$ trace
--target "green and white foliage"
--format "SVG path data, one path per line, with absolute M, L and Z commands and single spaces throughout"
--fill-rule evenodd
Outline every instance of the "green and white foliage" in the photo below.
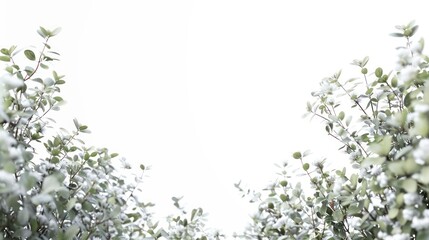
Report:
M 184 239 L 220 239 L 220 234 L 205 234 L 204 223 L 205 217 L 201 209 L 193 209 L 188 220 L 182 213 L 177 217 L 172 217 L 164 230 L 153 218 L 150 211 L 151 203 L 145 204 L 137 196 L 141 195 L 139 186 L 146 166 L 140 165 L 139 174 L 123 159 L 118 158 L 118 154 L 109 152 L 106 148 L 87 147 L 80 138 L 81 134 L 89 133 L 88 127 L 74 120 L 74 127 L 72 131 L 56 127 L 54 119 L 49 118 L 49 112 L 59 110 L 63 100 L 60 94 L 60 88 L 65 82 L 65 77 L 52 70 L 53 62 L 58 61 L 59 54 L 51 49 L 49 42 L 61 29 L 50 31 L 42 27 L 37 31 L 43 40 L 40 50 L 34 48 L 20 49 L 15 46 L 0 49 L 0 59 L 5 65 L 0 77 L 0 239 Z
M 179 214 L 175 215 L 171 215 L 167 217 L 167 222 L 168 226 L 161 232 L 165 235 L 163 239 L 182 240 L 206 240 L 211 239 L 216 240 L 225 239 L 225 235 L 221 234 L 219 231 L 206 229 L 206 220 L 207 215 L 202 208 L 198 208 L 194 209 L 189 213 L 180 205 L 180 201 L 182 198 L 173 197 L 174 206 L 179 210 Z
M 6 63 L 5 69 L 0 78 L 0 121 L 2 126 L 0 130 L 0 239 L 132 239 L 147 235 L 145 231 L 149 228 L 151 216 L 147 211 L 148 206 L 138 200 L 135 194 L 139 189 L 137 184 L 141 181 L 141 176 L 136 176 L 132 183 L 124 178 L 125 174 L 130 176 L 130 166 L 123 160 L 122 168 L 115 167 L 121 164 L 118 158 L 116 165 L 113 160 L 118 155 L 103 148 L 86 147 L 79 135 L 90 132 L 87 127 L 74 120 L 75 129 L 70 132 L 64 129 L 53 128 L 55 121 L 47 117 L 50 111 L 57 111 L 63 101 L 59 94 L 60 88 L 65 81 L 63 76 L 51 70 L 52 62 L 57 61 L 59 54 L 53 51 L 48 43 L 61 29 L 50 31 L 40 27 L 38 33 L 43 38 L 42 49 L 24 49 L 18 50 L 16 46 L 1 49 L 0 60 Z M 143 171 L 145 166 L 141 165 Z
M 373 69 L 367 69 L 368 57 L 351 62 L 360 70 L 359 77 L 347 80 L 340 79 L 341 72 L 322 80 L 320 90 L 312 93 L 316 101 L 307 104 L 308 114 L 320 120 L 327 133 L 339 142 L 343 151 L 349 156 L 353 169 L 340 169 L 326 170 L 324 161 L 309 162 L 305 153 L 297 152 L 293 154 L 292 161 L 299 161 L 302 171 L 311 185 L 311 191 L 303 191 L 300 184 L 292 184 L 288 179 L 293 176 L 287 172 L 287 163 L 283 165 L 283 176 L 261 194 L 256 194 L 259 209 L 252 223 L 242 236 L 248 239 L 413 239 L 429 239 L 429 81 L 428 66 L 429 58 L 423 54 L 424 39 L 416 40 L 412 38 L 418 27 L 412 22 L 403 26 L 397 26 L 397 32 L 391 36 L 404 38 L 405 45 L 397 48 L 398 54 L 395 70 L 387 71 L 380 67 Z

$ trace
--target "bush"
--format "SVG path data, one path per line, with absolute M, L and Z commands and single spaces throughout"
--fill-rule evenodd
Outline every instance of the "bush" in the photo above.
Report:
M 60 88 L 65 82 L 65 77 L 50 69 L 53 62 L 58 61 L 59 54 L 51 49 L 48 43 L 50 39 L 60 32 L 60 28 L 50 31 L 42 27 L 37 31 L 43 39 L 42 49 L 38 51 L 32 48 L 17 50 L 16 46 L 1 49 L 0 60 L 6 63 L 5 71 L 0 78 L 0 177 L 0 239 L 178 239 L 208 239 L 204 227 L 204 216 L 201 209 L 194 209 L 188 220 L 182 207 L 178 216 L 171 218 L 169 226 L 163 228 L 154 220 L 150 211 L 151 203 L 144 203 L 137 198 L 141 190 L 138 186 L 146 169 L 144 165 L 140 165 L 140 173 L 136 173 L 124 159 L 119 159 L 117 153 L 111 153 L 105 148 L 87 147 L 80 138 L 81 134 L 89 133 L 88 127 L 74 119 L 74 128 L 71 132 L 63 128 L 56 128 L 54 119 L 48 118 L 49 112 L 59 110 L 63 100 L 60 95 Z M 220 238 L 221 234 L 214 234 L 212 238 Z M 175 205 L 180 207 L 176 198 Z
M 412 22 L 406 25 L 396 27 L 398 31 L 391 36 L 405 38 L 405 45 L 398 48 L 398 57 L 395 69 L 389 72 L 379 67 L 375 69 L 367 69 L 368 57 L 351 62 L 360 70 L 361 77 L 345 80 L 340 79 L 341 71 L 321 81 L 321 90 L 311 93 L 316 101 L 307 104 L 308 114 L 321 120 L 327 134 L 340 142 L 341 148 L 350 158 L 354 171 L 347 173 L 345 168 L 341 170 L 326 170 L 325 161 L 308 162 L 306 153 L 297 152 L 292 155 L 293 161 L 299 161 L 302 170 L 311 185 L 311 191 L 304 191 L 300 182 L 292 185 L 286 162 L 282 166 L 282 177 L 262 193 L 240 190 L 258 203 L 258 211 L 251 224 L 242 237 L 249 239 L 414 239 L 429 239 L 429 93 L 428 57 L 422 53 L 424 45 L 423 39 L 417 41 L 411 40 L 418 27 Z

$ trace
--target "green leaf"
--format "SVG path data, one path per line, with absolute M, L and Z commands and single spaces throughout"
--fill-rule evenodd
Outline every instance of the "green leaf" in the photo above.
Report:
M 304 171 L 307 171 L 309 168 L 309 164 L 308 163 L 304 163 L 303 166 Z
M 384 157 L 368 157 L 363 160 L 361 165 L 363 166 L 361 167 L 369 167 L 371 165 L 380 165 L 385 162 L 386 158 Z
M 394 158 L 397 160 L 409 153 L 413 148 L 412 146 L 407 146 L 401 149 L 397 152 L 395 154 Z
M 299 152 L 294 152 L 293 154 L 293 158 L 296 159 L 300 159 L 302 156 L 303 155 Z
M 404 168 L 405 174 L 409 175 L 413 174 L 417 172 L 421 169 L 421 166 L 417 164 L 413 158 L 409 158 L 404 161 Z
M 397 87 L 398 85 L 398 81 L 397 77 L 393 77 L 391 80 L 391 86 L 393 87 Z
M 399 211 L 400 210 L 396 208 L 392 208 L 390 209 L 389 210 L 388 217 L 391 219 L 397 218 L 395 217 L 398 215 Z
M 80 125 L 77 119 L 75 119 L 77 118 L 73 119 L 74 124 L 77 130 L 79 130 Z
M 45 86 L 53 86 L 55 83 L 53 79 L 48 77 L 49 78 L 45 78 L 43 81 Z
M 367 62 L 368 64 L 369 58 L 367 55 L 365 58 L 364 56 L 364 59 L 362 61 L 360 66 L 362 67 L 366 66 Z
M 140 169 L 144 171 L 145 170 L 145 166 L 142 164 L 140 164 Z
M 334 220 L 338 222 L 344 221 L 343 220 L 344 217 L 340 209 L 338 209 L 334 211 L 333 216 Z
M 0 61 L 10 62 L 8 61 L 10 61 L 10 57 L 8 56 L 0 56 Z
M 338 119 L 341 120 L 343 120 L 345 116 L 345 114 L 342 110 L 338 115 Z
M 5 48 L 2 48 L 0 51 L 2 54 L 9 56 L 10 54 L 9 50 Z
M 352 216 L 354 215 L 358 215 L 356 214 L 361 213 L 362 210 L 358 205 L 354 204 L 352 205 L 350 205 L 347 209 L 347 214 Z
M 122 210 L 120 206 L 116 206 L 110 213 L 110 217 L 115 218 L 120 214 Z
M 24 51 L 24 54 L 29 60 L 34 61 L 36 58 L 34 52 L 32 50 L 28 50 L 28 49 Z
M 404 165 L 405 167 L 405 162 L 403 161 L 396 161 L 392 162 L 389 162 L 388 167 L 389 170 L 393 173 L 398 176 L 401 176 L 405 174 Z
M 23 208 L 23 209 L 19 211 L 17 217 L 17 221 L 19 225 L 23 226 L 27 225 L 27 224 L 29 220 L 30 215 L 28 210 L 27 208 Z
M 349 126 L 352 120 L 352 116 L 350 114 L 346 119 L 346 126 Z
M 58 96 L 56 96 L 52 98 L 58 102 L 62 102 L 63 100 L 64 99 Z
M 59 163 L 59 158 L 57 157 L 52 157 L 51 162 L 52 163 L 54 164 Z
M 9 55 L 16 55 L 14 54 L 13 53 L 17 47 L 16 45 L 12 45 L 9 49 Z
M 373 142 L 369 144 L 369 149 L 380 156 L 387 156 L 390 151 L 392 144 L 392 136 L 388 135 L 390 136 L 384 136 L 381 141 L 377 142 Z
M 401 33 L 391 33 L 390 36 L 397 37 L 403 37 L 405 36 Z
M 382 76 L 383 72 L 382 68 L 378 67 L 375 71 L 375 76 L 379 78 Z
M 412 37 L 414 35 L 418 28 L 417 24 L 416 26 L 413 27 L 407 31 L 404 32 L 404 35 L 407 37 Z
M 52 175 L 50 175 L 45 178 L 42 185 L 42 193 L 49 193 L 58 189 L 61 185 L 58 180 L 56 176 Z
M 40 78 L 35 78 L 30 80 L 37 82 L 41 84 L 43 84 L 43 80 Z
M 425 240 L 429 239 L 429 229 L 425 230 L 421 230 L 417 232 L 417 235 L 416 240 Z
M 59 28 L 55 28 L 51 33 L 51 36 L 54 36 L 58 34 L 59 32 L 60 34 L 61 28 L 62 27 L 57 27 Z
M 409 178 L 402 181 L 401 187 L 406 191 L 409 193 L 413 193 L 417 191 L 417 182 L 413 179 Z
M 87 127 L 89 126 L 84 125 L 80 125 L 82 126 L 79 126 L 79 131 L 83 131 L 89 128 Z
M 64 236 L 66 240 L 73 240 L 76 236 L 80 230 L 81 229 L 77 226 L 79 225 L 71 225 L 66 231 Z
M 419 177 L 419 182 L 423 183 L 424 184 L 429 184 L 429 166 L 425 166 L 427 167 L 423 167 L 420 172 Z
M 58 156 L 60 153 L 60 149 L 53 149 L 51 152 L 52 155 L 54 156 Z
M 49 66 L 43 63 L 40 63 L 40 67 L 44 69 L 49 69 Z
M 75 205 L 77 201 L 77 200 L 76 198 L 72 198 L 67 202 L 66 209 L 68 211 L 70 211 Z

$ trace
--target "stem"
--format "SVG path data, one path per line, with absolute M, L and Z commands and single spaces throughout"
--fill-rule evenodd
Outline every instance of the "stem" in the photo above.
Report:
M 337 81 L 337 83 L 349 97 L 361 110 L 370 120 L 371 118 L 366 112 L 357 100 L 354 100 L 347 90 L 346 90 L 342 84 Z
M 375 117 L 375 113 L 372 101 L 371 99 L 372 93 L 369 95 L 369 101 L 371 108 L 374 119 Z M 369 90 L 369 86 L 368 81 L 366 75 L 367 74 L 362 74 L 364 75 L 364 79 L 366 84 L 367 90 Z
M 47 37 L 44 43 L 44 45 L 40 54 L 39 57 L 38 61 L 34 70 L 31 74 L 27 74 L 25 78 L 24 77 L 24 81 L 26 81 L 32 77 L 36 72 L 40 66 L 42 61 L 43 61 L 44 52 L 46 48 L 47 42 L 48 44 L 49 37 Z

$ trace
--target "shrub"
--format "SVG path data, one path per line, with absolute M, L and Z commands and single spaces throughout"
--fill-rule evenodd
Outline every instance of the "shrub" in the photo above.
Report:
M 341 149 L 348 155 L 355 170 L 347 173 L 348 168 L 327 170 L 324 161 L 317 161 L 312 164 L 307 160 L 307 153 L 295 152 L 291 161 L 298 161 L 311 186 L 311 191 L 304 191 L 299 182 L 294 184 L 289 180 L 293 175 L 288 173 L 287 162 L 282 165 L 282 177 L 262 193 L 258 192 L 247 192 L 240 188 L 245 195 L 250 195 L 259 205 L 252 223 L 242 236 L 249 239 L 429 239 L 429 233 L 429 98 L 429 81 L 428 66 L 429 58 L 423 54 L 424 39 L 416 41 L 412 39 L 418 27 L 412 22 L 406 25 L 396 27 L 398 31 L 391 36 L 405 38 L 405 45 L 398 48 L 398 57 L 395 69 L 389 72 L 379 67 L 374 69 L 367 69 L 368 57 L 351 62 L 360 70 L 361 77 L 342 81 L 340 72 L 322 80 L 320 90 L 312 93 L 316 101 L 307 104 L 308 114 L 321 120 L 327 134 L 337 140 L 341 145 Z
M 43 39 L 41 51 L 31 48 L 18 50 L 16 46 L 1 49 L 0 60 L 6 63 L 4 74 L 0 74 L 0 177 L 0 239 L 179 239 L 206 239 L 211 234 L 205 234 L 204 223 L 205 217 L 201 209 L 194 209 L 188 221 L 182 208 L 178 216 L 171 218 L 169 226 L 163 228 L 153 219 L 150 208 L 154 204 L 141 202 L 138 197 L 141 190 L 138 186 L 146 169 L 144 165 L 140 165 L 140 173 L 136 173 L 124 159 L 104 148 L 88 147 L 80 138 L 81 134 L 89 133 L 88 127 L 73 119 L 74 127 L 72 131 L 56 127 L 55 120 L 48 117 L 50 112 L 59 110 L 63 100 L 60 94 L 60 88 L 65 82 L 65 77 L 51 70 L 54 61 L 58 61 L 59 54 L 51 49 L 49 42 L 61 29 L 51 31 L 42 27 L 37 31 Z M 220 233 L 212 237 L 221 238 Z M 174 203 L 179 207 L 178 200 Z

